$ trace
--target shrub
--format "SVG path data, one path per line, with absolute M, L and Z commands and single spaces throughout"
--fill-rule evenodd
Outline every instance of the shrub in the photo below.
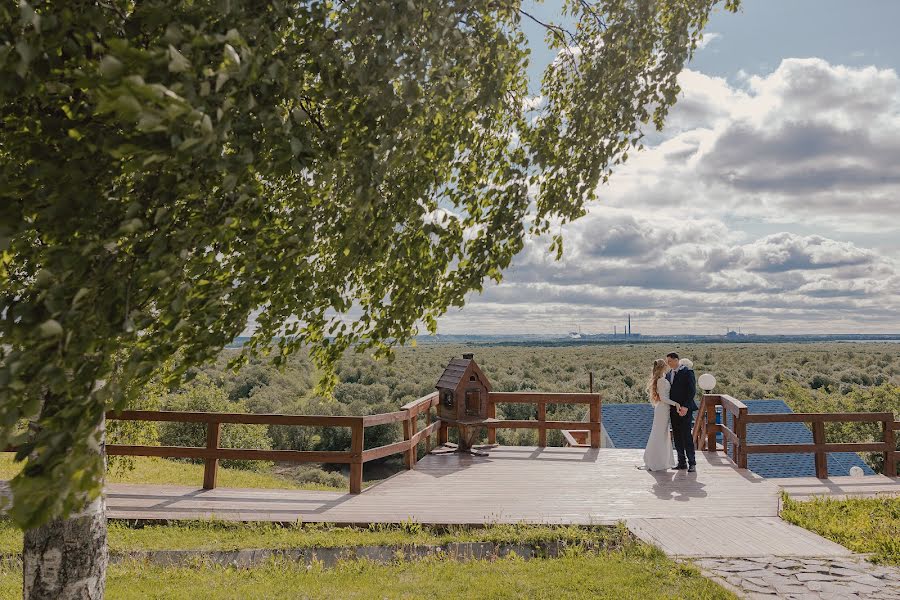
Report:
M 211 412 L 247 412 L 244 401 L 231 402 L 222 388 L 216 387 L 206 375 L 201 374 L 184 390 L 178 393 L 169 395 L 163 401 L 164 410 Z M 224 424 L 221 429 L 220 448 L 272 449 L 272 444 L 267 432 L 267 427 L 263 425 Z M 206 425 L 201 423 L 186 423 L 166 422 L 159 425 L 159 440 L 162 445 L 173 446 L 206 447 Z M 220 463 L 226 467 L 257 471 L 271 468 L 272 463 L 265 461 L 235 460 L 224 460 Z M 200 462 L 196 459 L 185 459 L 194 462 Z

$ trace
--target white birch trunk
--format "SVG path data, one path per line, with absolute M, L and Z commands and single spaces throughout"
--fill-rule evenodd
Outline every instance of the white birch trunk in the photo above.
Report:
M 102 493 L 97 499 L 86 504 L 83 510 L 65 519 L 56 519 L 42 526 L 25 531 L 23 549 L 23 600 L 103 600 L 108 561 L 107 528 L 104 497 Z M 105 421 L 100 425 L 98 450 L 105 459 Z

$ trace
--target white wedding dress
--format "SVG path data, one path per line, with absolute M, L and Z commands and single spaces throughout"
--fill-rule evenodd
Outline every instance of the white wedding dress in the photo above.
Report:
M 670 407 L 679 405 L 670 399 L 670 393 L 671 385 L 666 378 L 662 376 L 656 383 L 660 398 L 660 402 L 654 407 L 654 418 L 648 442 L 643 456 L 645 468 L 650 471 L 659 471 L 674 468 L 676 464 L 670 430 Z

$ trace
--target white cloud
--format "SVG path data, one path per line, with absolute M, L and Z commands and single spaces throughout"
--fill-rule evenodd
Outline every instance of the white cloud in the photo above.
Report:
M 721 38 L 723 36 L 721 34 L 712 32 L 705 32 L 697 45 L 697 49 L 703 49 L 707 47 L 711 43 L 717 39 Z
M 614 174 L 611 185 L 600 190 L 601 201 L 582 219 L 565 227 L 566 257 L 557 264 L 546 252 L 546 242 L 530 240 L 502 283 L 473 298 L 463 310 L 442 320 L 442 333 L 471 331 L 475 323 L 495 332 L 566 331 L 579 322 L 588 330 L 608 331 L 630 311 L 648 332 L 718 331 L 727 324 L 764 332 L 809 331 L 900 331 L 900 222 L 896 215 L 900 206 L 900 79 L 892 69 L 842 67 L 815 59 L 785 59 L 770 75 L 738 77 L 736 84 L 687 69 L 679 78 L 683 93 L 662 134 L 647 136 L 654 144 Z

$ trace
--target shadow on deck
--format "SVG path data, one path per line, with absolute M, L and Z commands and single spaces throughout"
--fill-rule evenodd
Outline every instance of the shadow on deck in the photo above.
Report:
M 779 487 L 747 471 L 735 468 L 725 457 L 712 453 L 698 453 L 698 473 L 679 471 L 651 473 L 636 468 L 642 464 L 642 451 L 621 449 L 497 447 L 486 457 L 457 454 L 427 455 L 412 470 L 402 472 L 356 495 L 337 492 L 216 488 L 211 490 L 174 486 L 111 484 L 106 491 L 109 518 L 156 520 L 211 518 L 242 521 L 321 522 L 352 524 L 414 522 L 440 524 L 532 523 L 578 524 L 609 524 L 632 518 L 756 516 L 777 516 Z

